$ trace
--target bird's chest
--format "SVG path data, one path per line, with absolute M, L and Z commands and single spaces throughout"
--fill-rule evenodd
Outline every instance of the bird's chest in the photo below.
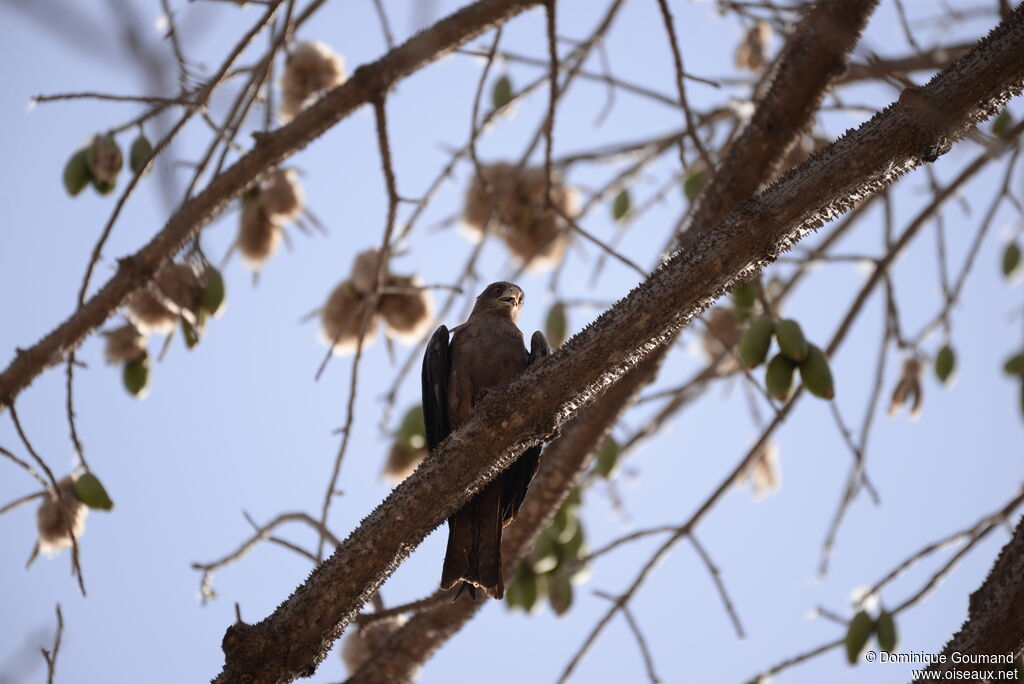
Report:
M 454 425 L 460 424 L 472 409 L 482 391 L 504 386 L 527 367 L 527 353 L 524 347 L 521 331 L 511 322 L 498 321 L 493 325 L 485 326 L 479 325 L 467 326 L 456 333 L 452 342 L 452 361 L 449 388 L 449 412 Z

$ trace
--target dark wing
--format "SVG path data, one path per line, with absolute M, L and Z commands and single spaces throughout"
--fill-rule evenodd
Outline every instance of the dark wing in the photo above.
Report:
M 432 452 L 451 433 L 451 427 L 448 407 L 449 385 L 451 366 L 451 352 L 449 344 L 449 331 L 443 324 L 434 333 L 428 342 L 424 356 L 422 371 L 422 403 L 428 452 Z
M 539 467 L 539 457 L 543 446 L 538 444 L 527 449 L 508 469 L 502 476 L 505 481 L 502 516 L 504 525 L 507 525 L 515 519 L 524 500 L 529 486 Z M 531 347 L 528 359 L 528 366 L 549 355 L 551 350 L 546 338 L 542 332 L 536 330 L 531 339 Z
M 532 365 L 537 361 L 544 357 L 550 355 L 552 351 L 548 342 L 544 334 L 540 331 L 535 331 L 531 338 L 531 347 L 528 359 L 528 366 Z

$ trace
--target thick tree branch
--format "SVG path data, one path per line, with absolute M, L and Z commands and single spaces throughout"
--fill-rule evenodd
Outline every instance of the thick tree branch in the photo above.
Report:
M 467 422 L 374 510 L 339 548 L 273 614 L 257 625 L 238 623 L 229 629 L 224 640 L 226 665 L 217 681 L 280 681 L 311 673 L 327 648 L 391 572 L 427 534 L 502 469 L 527 446 L 545 440 L 737 282 L 749 278 L 804 235 L 883 189 L 924 160 L 933 160 L 978 123 L 993 114 L 1024 86 L 1024 8 L 1018 8 L 972 51 L 919 89 L 906 90 L 900 100 L 786 175 L 772 187 L 739 205 L 722 223 L 699 238 L 690 249 L 675 254 L 648 279 L 547 360 L 505 388 L 487 395 Z
M 1012 538 L 1004 547 L 982 586 L 970 596 L 968 618 L 942 651 L 948 662 L 931 664 L 927 670 L 935 672 L 954 670 L 961 672 L 1012 669 L 1013 665 L 985 663 L 954 663 L 951 657 L 954 652 L 972 655 L 999 655 L 1012 654 L 1018 657 L 1024 650 L 1024 517 L 1018 523 Z
M 320 101 L 303 112 L 289 124 L 271 133 L 258 134 L 254 148 L 210 182 L 206 189 L 182 205 L 161 230 L 136 254 L 120 260 L 115 274 L 100 290 L 65 321 L 30 348 L 18 350 L 14 359 L 0 375 L 0 411 L 8 407 L 39 373 L 60 361 L 117 310 L 126 298 L 150 279 L 163 261 L 172 256 L 231 201 L 240 194 L 267 170 L 306 145 L 361 106 L 370 102 L 405 77 L 491 27 L 540 2 L 536 0 L 481 0 L 458 11 L 410 39 L 375 62 L 360 67 L 345 84 L 327 93 Z

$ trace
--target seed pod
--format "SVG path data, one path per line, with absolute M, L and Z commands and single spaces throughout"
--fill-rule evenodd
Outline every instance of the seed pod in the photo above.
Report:
M 951 385 L 954 378 L 954 373 L 956 369 L 956 362 L 955 353 L 951 346 L 947 344 L 940 349 L 935 358 L 934 368 L 936 376 L 942 384 Z
M 569 577 L 564 573 L 560 572 L 552 576 L 549 582 L 548 592 L 549 602 L 556 615 L 561 616 L 565 615 L 571 607 L 573 599 L 573 589 Z
M 757 296 L 756 289 L 751 281 L 746 281 L 736 286 L 732 291 L 731 296 L 737 309 L 751 310 L 757 302 Z
M 898 639 L 894 616 L 886 610 L 882 609 L 879 614 L 874 627 L 879 647 L 883 651 L 891 653 L 896 650 L 898 643 Z
M 911 419 L 913 420 L 918 418 L 922 409 L 923 401 L 923 390 L 921 382 L 921 373 L 922 367 L 920 361 L 914 358 L 905 360 L 901 377 L 894 390 L 888 411 L 889 416 L 896 415 L 908 399 L 912 400 Z
M 361 295 L 368 295 L 376 290 L 380 255 L 379 249 L 369 249 L 358 254 L 353 263 L 351 282 L 356 291 Z M 390 277 L 388 264 L 384 264 L 382 275 L 386 284 Z
M 387 284 L 389 288 L 406 290 L 406 292 L 385 294 L 380 297 L 378 303 L 378 312 L 383 318 L 386 325 L 385 330 L 388 337 L 407 345 L 414 344 L 424 337 L 433 322 L 434 312 L 434 301 L 430 291 L 422 287 L 422 281 L 416 276 L 410 277 L 392 276 Z
M 598 474 L 607 479 L 613 478 L 621 453 L 621 447 L 615 439 L 610 436 L 603 442 L 596 455 L 596 470 Z
M 771 341 L 772 332 L 775 326 L 770 316 L 762 316 L 752 321 L 740 340 L 739 351 L 741 361 L 746 368 L 751 369 L 763 363 L 767 355 Z
M 564 183 L 559 173 L 553 172 L 551 179 L 551 199 L 559 211 L 547 209 L 546 185 L 547 177 L 544 167 L 523 169 L 504 163 L 481 166 L 480 174 L 475 174 L 468 190 L 463 215 L 463 226 L 470 240 L 477 241 L 481 238 L 488 219 L 492 220 L 492 229 L 503 241 L 516 260 L 533 272 L 548 270 L 562 261 L 568 245 L 570 228 L 561 215 L 573 217 L 579 213 L 579 197 L 577 191 Z
M 279 247 L 283 232 L 281 227 L 268 216 L 257 199 L 251 198 L 243 201 L 243 206 L 240 216 L 239 232 L 236 239 L 236 244 L 245 263 L 250 269 L 258 271 L 269 258 L 275 254 Z
M 383 475 L 385 479 L 395 485 L 399 484 L 414 471 L 427 455 L 427 451 L 422 445 L 418 448 L 413 447 L 407 442 L 397 438 L 392 445 L 384 468 Z
M 1005 278 L 1009 280 L 1015 280 L 1022 261 L 1021 247 L 1014 241 L 1008 243 L 1004 249 L 1002 257 L 1002 272 Z
M 779 451 L 777 445 L 773 442 L 765 442 L 758 448 L 753 457 L 750 465 L 737 480 L 736 485 L 744 481 L 752 487 L 754 501 L 758 501 L 777 492 L 781 486 L 781 472 L 779 464 Z
M 55 496 L 47 495 L 35 514 L 40 550 L 51 556 L 58 551 L 72 545 L 72 539 L 68 531 L 68 523 L 77 539 L 84 533 L 88 509 L 78 498 L 75 492 L 75 476 L 69 474 L 58 481 L 57 486 L 60 493 L 60 500 Z M 60 501 L 62 501 L 64 514 L 62 514 Z
M 86 149 L 86 159 L 91 177 L 101 193 L 106 194 L 112 188 L 123 165 L 123 156 L 112 134 L 95 136 L 90 144 Z
M 113 509 L 114 505 L 107 492 L 98 478 L 92 473 L 87 471 L 78 477 L 74 484 L 74 490 L 77 497 L 82 503 L 91 508 L 109 511 Z
M 612 215 L 614 220 L 618 222 L 623 222 L 631 210 L 631 198 L 628 188 L 623 188 L 616 196 L 613 202 L 612 209 Z
M 776 324 L 774 330 L 781 352 L 792 360 L 798 363 L 802 361 L 807 357 L 809 346 L 800 326 L 794 319 L 783 319 Z
M 199 306 L 200 310 L 211 317 L 219 317 L 223 312 L 226 296 L 226 290 L 223 277 L 219 270 L 208 264 L 203 274 L 204 282 L 200 297 Z
M 151 143 L 145 135 L 141 133 L 131 144 L 129 156 L 130 167 L 134 175 L 138 174 L 145 169 L 153 150 Z
M 1024 379 L 1024 351 L 1023 351 L 1009 358 L 1004 364 L 1003 369 L 1005 373 L 1012 375 L 1017 375 Z
M 503 75 L 495 81 L 492 90 L 492 105 L 495 110 L 500 109 L 509 103 L 512 98 L 512 85 L 510 80 L 507 76 Z
M 89 182 L 91 178 L 87 158 L 87 150 L 84 148 L 77 151 L 70 157 L 63 170 L 63 180 L 64 186 L 69 195 L 73 197 L 78 195 L 85 187 Z
M 799 364 L 800 374 L 804 387 L 812 394 L 820 398 L 831 400 L 835 395 L 833 378 L 828 361 L 823 351 L 815 345 L 809 345 L 807 358 Z
M 199 307 L 203 290 L 203 286 L 190 264 L 167 262 L 155 274 L 153 284 L 164 306 L 174 313 L 179 314 L 184 311 L 196 312 Z
M 298 173 L 293 169 L 287 169 L 275 168 L 269 175 L 262 185 L 258 196 L 261 206 L 268 217 L 276 223 L 280 225 L 291 223 L 300 217 L 305 206 L 305 197 L 304 192 L 298 181 Z
M 773 32 L 770 22 L 762 20 L 755 23 L 747 32 L 737 49 L 735 57 L 736 68 L 757 72 L 764 66 L 767 47 L 771 40 Z
M 354 352 L 357 346 L 361 330 L 363 333 L 363 348 L 368 347 L 375 339 L 378 323 L 378 315 L 368 309 L 369 302 L 357 292 L 350 281 L 343 281 L 331 293 L 321 312 L 322 333 L 321 341 L 331 347 L 335 355 L 346 355 Z
M 296 116 L 310 97 L 323 91 L 343 84 L 347 79 L 344 58 L 323 42 L 302 42 L 295 45 L 286 61 L 284 74 L 281 81 L 282 91 L 282 103 L 280 113 L 282 121 L 287 122 Z
M 148 355 L 139 359 L 128 361 L 125 365 L 123 371 L 123 383 L 127 391 L 138 399 L 143 399 L 148 395 L 149 389 L 151 362 Z
M 154 334 L 169 334 L 173 332 L 176 324 L 177 318 L 176 314 L 169 309 L 145 287 L 133 293 L 125 302 L 124 313 L 140 332 L 145 335 Z
M 566 339 L 567 331 L 567 321 L 566 308 L 562 302 L 556 302 L 549 310 L 546 319 L 545 334 L 552 349 L 556 349 L 560 348 Z
M 853 665 L 858 662 L 874 630 L 874 622 L 863 609 L 855 615 L 850 622 L 845 640 L 845 645 L 848 662 Z
M 147 338 L 141 334 L 135 326 L 129 323 L 112 330 L 103 333 L 106 338 L 104 353 L 107 363 L 118 363 L 122 361 L 129 361 L 139 359 L 146 355 L 146 348 Z
M 768 393 L 778 400 L 784 402 L 788 400 L 792 393 L 795 364 L 780 352 L 770 360 L 766 368 L 765 380 Z

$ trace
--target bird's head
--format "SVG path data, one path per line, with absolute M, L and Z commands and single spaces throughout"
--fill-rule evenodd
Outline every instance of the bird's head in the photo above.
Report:
M 509 282 L 502 281 L 490 284 L 477 296 L 474 312 L 495 312 L 509 317 L 514 322 L 518 321 L 521 310 L 525 297 L 523 290 L 518 286 Z

